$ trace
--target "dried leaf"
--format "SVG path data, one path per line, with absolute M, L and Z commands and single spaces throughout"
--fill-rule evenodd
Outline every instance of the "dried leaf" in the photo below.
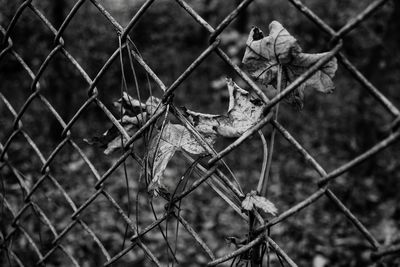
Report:
M 264 84 L 265 86 L 272 85 L 276 87 L 278 70 L 278 65 L 282 65 L 282 89 L 287 86 L 328 53 L 310 54 L 302 53 L 301 49 L 296 40 L 279 22 L 273 21 L 269 26 L 270 34 L 264 38 L 262 31 L 255 27 L 250 32 L 249 37 L 246 43 L 247 47 L 242 61 L 252 77 Z M 337 69 L 337 58 L 333 58 L 288 96 L 288 101 L 299 108 L 303 108 L 304 90 L 310 88 L 326 93 L 332 93 L 334 89 L 333 78 Z
M 119 113 L 121 110 L 122 108 L 122 114 L 125 115 L 132 117 L 145 111 L 146 107 L 146 105 L 142 103 L 138 100 L 133 98 L 130 96 L 125 92 L 123 92 L 123 94 L 122 98 L 121 98 L 115 102 L 114 101 L 114 105 Z
M 238 86 L 230 79 L 226 80 L 230 98 L 228 111 L 226 115 L 212 115 L 193 112 L 185 109 L 185 115 L 209 145 L 214 145 L 217 136 L 232 137 L 238 137 L 259 121 L 263 116 L 264 104 L 249 93 Z M 166 167 L 176 151 L 181 150 L 189 153 L 199 155 L 208 152 L 183 125 L 173 124 L 168 122 L 163 129 L 153 137 L 150 144 L 149 157 L 152 169 L 152 180 L 148 191 L 157 193 L 162 187 L 161 181 Z M 123 97 L 114 104 L 124 111 L 122 124 L 130 135 L 152 115 L 160 105 L 161 100 L 155 97 L 151 97 L 143 104 L 124 93 Z M 122 143 L 128 140 L 124 137 L 122 141 L 119 131 L 114 127 L 112 132 L 106 132 L 102 138 L 103 145 L 107 146 L 104 152 L 108 154 L 122 147 Z
M 217 115 L 200 113 L 191 111 L 183 107 L 184 114 L 192 124 L 198 132 L 202 134 L 215 135 L 217 134 L 213 127 L 215 127 L 219 125 L 219 121 L 225 116 L 221 115 Z
M 263 111 L 264 105 L 262 101 L 255 98 L 249 93 L 241 88 L 228 78 L 226 81 L 229 92 L 229 105 L 227 115 L 214 115 L 198 113 L 187 110 L 185 112 L 188 118 L 197 130 L 204 135 L 214 136 L 218 135 L 226 137 L 239 137 L 250 128 L 256 124 L 263 116 Z
M 259 208 L 265 212 L 271 214 L 275 216 L 277 213 L 277 209 L 273 203 L 264 197 L 260 196 L 254 196 L 254 203 L 255 207 Z
M 264 105 L 261 100 L 256 99 L 249 93 L 241 88 L 228 78 L 226 81 L 229 93 L 229 103 L 228 112 L 224 115 L 214 115 L 199 113 L 184 109 L 186 116 L 196 129 L 205 139 L 210 145 L 214 144 L 217 136 L 232 137 L 239 137 L 250 128 L 256 124 L 263 116 L 263 111 Z M 114 103 L 116 107 L 123 111 L 122 125 L 130 135 L 151 116 L 152 116 L 161 103 L 160 99 L 152 96 L 148 98 L 145 104 L 141 103 L 124 92 L 123 97 Z M 86 140 L 89 144 L 96 144 L 106 148 L 104 153 L 109 154 L 122 147 L 121 135 L 115 126 L 101 136 Z M 184 134 L 185 143 L 178 146 L 186 151 L 193 154 L 200 154 L 205 152 L 203 147 L 199 147 L 199 144 L 183 126 L 179 126 L 182 127 L 181 134 Z M 125 137 L 123 142 L 127 141 Z M 176 129 L 180 127 L 174 126 Z
M 184 126 L 177 124 L 173 124 L 168 122 L 160 133 L 154 136 L 150 145 L 149 156 L 150 163 L 152 164 L 152 180 L 148 188 L 149 192 L 157 192 L 161 185 L 161 182 L 163 175 L 168 163 L 177 150 L 183 150 L 191 154 L 203 154 L 207 152 Z M 214 140 L 206 140 L 212 142 Z
M 152 96 L 148 98 L 145 105 L 145 108 L 148 115 L 151 116 L 155 113 L 161 102 L 161 99 L 160 99 L 156 97 Z
M 253 97 L 250 93 L 242 89 L 231 80 L 233 79 L 227 79 L 227 84 L 229 92 L 230 98 L 230 102 L 228 112 L 228 120 L 222 121 L 222 123 L 216 128 L 217 132 L 226 137 L 239 137 L 250 128 L 256 124 L 263 116 L 263 111 L 264 105 L 262 101 Z
M 104 153 L 107 155 L 117 150 L 118 149 L 122 148 L 122 142 L 125 143 L 129 140 L 126 137 L 125 138 L 114 124 L 113 126 L 100 136 L 96 136 L 88 139 L 83 140 L 90 145 L 95 145 L 102 148 L 105 148 Z M 128 135 L 132 136 L 140 126 L 146 120 L 147 116 L 147 112 L 141 112 L 143 113 L 137 114 L 132 117 L 128 115 L 124 115 L 120 122 L 123 127 L 128 134 Z M 133 113 L 127 112 L 131 114 Z
M 105 149 L 104 152 L 107 155 L 122 147 L 121 139 L 123 135 L 119 131 L 117 127 L 114 125 L 100 136 L 95 136 L 91 138 L 86 139 L 82 140 L 90 145 L 94 145 Z M 129 135 L 132 135 L 137 129 L 137 117 L 124 116 L 123 118 L 122 125 Z M 123 142 L 125 143 L 127 142 L 127 138 L 123 137 Z
M 252 210 L 254 206 L 253 199 L 251 195 L 247 194 L 245 198 L 242 202 L 242 207 L 243 209 L 248 211 Z
M 145 104 L 135 99 L 130 96 L 125 92 L 123 92 L 123 97 L 113 103 L 119 113 L 122 109 L 122 119 L 120 122 L 129 135 L 133 135 L 138 128 L 152 115 L 153 115 L 161 101 L 161 100 L 157 98 L 152 96 L 148 98 Z M 128 141 L 127 138 L 123 137 L 114 124 L 113 126 L 100 136 L 96 136 L 88 139 L 84 139 L 85 142 L 91 145 L 95 145 L 105 149 L 104 152 L 107 155 L 121 148 L 122 148 L 122 142 L 124 143 Z M 123 139 L 121 142 L 121 137 Z
M 147 190 L 156 196 L 158 191 L 162 186 L 161 181 L 165 170 L 169 162 L 175 153 L 178 148 L 167 142 L 160 140 L 159 146 L 157 151 L 155 151 L 156 143 L 157 138 L 155 138 L 151 144 L 151 148 L 152 148 L 149 152 L 150 157 L 149 159 L 152 164 L 152 180 Z
M 264 197 L 260 196 L 257 195 L 256 191 L 251 191 L 251 192 L 247 194 L 245 198 L 242 202 L 242 208 L 245 210 L 249 211 L 253 209 L 254 207 L 262 210 L 266 213 L 267 213 L 271 214 L 275 216 L 277 213 L 277 209 L 273 203 Z
M 107 146 L 105 150 L 104 149 L 104 154 L 108 155 L 113 152 L 123 147 L 123 143 L 124 144 L 129 140 L 124 136 L 117 130 L 113 136 L 115 137 L 112 140 L 107 143 Z M 129 123 L 122 123 L 123 126 L 128 135 L 133 135 L 133 134 L 137 129 L 137 125 Z M 117 128 L 114 125 L 115 129 Z

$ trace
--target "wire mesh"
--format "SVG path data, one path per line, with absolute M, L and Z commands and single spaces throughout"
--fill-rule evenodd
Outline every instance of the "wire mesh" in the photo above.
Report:
M 70 234 L 79 228 L 95 243 L 102 257 L 100 264 L 107 266 L 117 262 L 125 255 L 134 250 L 138 250 L 157 266 L 162 266 L 162 261 L 146 244 L 146 236 L 165 221 L 174 218 L 182 225 L 208 258 L 208 266 L 214 266 L 232 259 L 232 265 L 240 258 L 244 259 L 261 244 L 267 245 L 265 249 L 274 251 L 279 259 L 291 266 L 298 266 L 290 257 L 268 234 L 275 224 L 283 223 L 295 214 L 312 205 L 323 196 L 328 197 L 363 236 L 370 246 L 371 256 L 375 261 L 386 255 L 400 253 L 399 245 L 386 246 L 380 243 L 352 212 L 342 202 L 328 186 L 333 180 L 397 141 L 400 134 L 398 124 L 400 112 L 351 62 L 341 51 L 343 37 L 357 27 L 385 4 L 387 0 L 378 0 L 374 1 L 337 31 L 333 29 L 304 4 L 297 0 L 287 0 L 326 34 L 331 36 L 331 49 L 326 57 L 313 66 L 275 97 L 270 100 L 258 86 L 220 47 L 219 35 L 254 1 L 244 0 L 214 28 L 204 19 L 184 0 L 176 0 L 180 7 L 209 33 L 209 45 L 183 72 L 170 86 L 166 86 L 135 49 L 130 34 L 133 28 L 152 5 L 157 5 L 157 1 L 151 0 L 145 1 L 126 26 L 122 27 L 98 0 L 77 1 L 59 28 L 55 28 L 33 1 L 27 0 L 20 5 L 13 18 L 6 28 L 0 27 L 3 36 L 0 61 L 11 55 L 31 79 L 30 94 L 20 109 L 16 110 L 5 96 L 0 92 L 0 101 L 11 115 L 13 122 L 12 131 L 0 142 L 0 171 L 11 174 L 6 177 L 13 177 L 20 186 L 19 195 L 24 200 L 20 203 L 11 194 L 0 193 L 2 205 L 2 216 L 11 218 L 6 226 L 7 231 L 0 241 L 1 257 L 20 266 L 27 266 L 12 247 L 13 240 L 25 240 L 37 265 L 43 265 L 52 258 L 67 257 L 71 265 L 82 266 L 75 256 L 74 246 L 63 244 Z M 218 152 L 213 148 L 209 148 L 211 157 L 206 167 L 198 167 L 202 175 L 189 187 L 169 200 L 163 216 L 156 218 L 145 227 L 139 229 L 130 215 L 114 198 L 108 191 L 106 183 L 128 159 L 133 158 L 139 166 L 143 161 L 133 148 L 147 130 L 154 126 L 158 119 L 164 116 L 166 112 L 171 113 L 202 143 L 207 142 L 185 118 L 174 104 L 173 95 L 198 67 L 214 52 L 244 80 L 252 91 L 271 109 L 313 74 L 331 58 L 336 56 L 342 65 L 394 118 L 391 133 L 371 148 L 329 173 L 306 150 L 278 121 L 269 117 L 262 120 L 226 148 Z M 317 190 L 307 197 L 268 221 L 263 222 L 253 231 L 249 240 L 239 248 L 221 257 L 216 257 L 211 249 L 196 230 L 179 212 L 178 202 L 183 201 L 192 192 L 211 180 L 232 193 L 240 200 L 245 196 L 221 171 L 223 158 L 229 153 L 234 153 L 238 146 L 268 124 L 272 125 L 292 146 L 320 175 Z M 100 99 L 97 85 L 125 49 L 129 49 L 131 55 L 163 93 L 162 103 L 158 111 L 137 131 L 132 136 L 127 132 L 119 121 Z M 93 79 L 67 49 L 67 42 L 63 40 L 63 35 L 73 19 L 85 2 L 89 2 L 105 17 L 116 32 L 121 44 L 104 64 Z M 124 153 L 101 175 L 96 166 L 73 139 L 72 131 L 76 124 L 94 104 L 127 140 L 124 145 Z M 87 97 L 82 105 L 69 121 L 64 121 L 58 111 L 43 94 L 40 82 L 51 60 L 61 53 L 72 65 L 87 84 Z M 15 50 L 11 36 L 15 27 L 23 13 L 27 12 L 32 11 L 30 16 L 35 16 L 50 30 L 54 37 L 54 45 L 37 72 L 33 71 L 18 51 Z M 122 219 L 133 234 L 127 244 L 116 253 L 111 254 L 94 229 L 87 222 L 85 213 L 101 196 Z M 76 205 L 68 190 L 56 178 L 63 174 L 55 166 L 51 166 L 58 154 L 67 147 L 78 153 L 83 163 L 95 179 L 93 183 L 86 185 L 95 191 L 85 197 L 80 205 Z M 54 117 L 62 127 L 61 140 L 47 158 L 31 137 L 21 120 L 33 101 L 39 101 Z M 23 174 L 8 152 L 18 138 L 24 139 L 40 161 L 39 178 L 34 182 Z M 40 199 L 41 189 L 50 186 L 62 196 L 72 212 L 63 216 L 71 216 L 67 225 L 60 225 L 48 218 L 48 214 L 42 208 L 43 203 Z M 23 221 L 26 216 L 33 216 L 39 220 L 47 232 L 41 235 L 39 230 L 40 241 L 35 237 L 30 225 Z M 250 220 L 246 215 L 242 215 L 244 220 Z M 50 239 L 47 243 L 43 239 Z

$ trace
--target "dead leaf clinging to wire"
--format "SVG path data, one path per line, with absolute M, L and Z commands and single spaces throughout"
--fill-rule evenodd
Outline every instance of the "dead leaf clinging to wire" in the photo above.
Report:
M 251 191 L 250 193 L 246 194 L 246 196 L 242 202 L 242 208 L 245 210 L 250 211 L 254 208 L 258 208 L 262 210 L 263 212 L 271 214 L 275 216 L 277 213 L 277 209 L 273 203 L 264 197 L 257 195 L 257 191 Z
M 262 101 L 254 97 L 248 92 L 239 87 L 232 79 L 227 78 L 227 85 L 229 93 L 229 103 L 228 112 L 223 115 L 212 115 L 193 112 L 189 110 L 185 110 L 187 117 L 199 132 L 206 135 L 210 135 L 221 136 L 231 138 L 239 137 L 250 128 L 256 124 L 263 116 L 264 105 Z
M 227 78 L 226 82 L 229 93 L 229 106 L 226 114 L 218 115 L 214 115 L 199 113 L 184 109 L 184 114 L 189 121 L 210 146 L 214 144 L 218 136 L 233 138 L 241 136 L 243 134 L 264 117 L 264 103 L 247 92 L 234 83 L 232 79 Z M 148 154 L 151 167 L 151 182 L 149 186 L 149 191 L 157 194 L 157 190 L 164 188 L 161 183 L 166 168 L 176 151 L 182 150 L 188 153 L 198 155 L 206 154 L 207 150 L 200 144 L 187 128 L 182 125 L 167 122 L 161 130 L 151 138 L 150 147 Z M 147 99 L 146 104 L 141 102 L 124 93 L 122 98 L 115 103 L 116 107 L 121 110 L 123 115 L 121 123 L 130 136 L 153 115 L 161 103 L 160 99 L 152 96 Z M 127 137 L 123 137 L 116 127 L 115 125 L 101 137 L 96 139 L 102 141 L 102 145 L 106 147 L 104 153 L 109 154 L 118 149 L 122 148 L 123 143 L 128 141 Z
M 276 88 L 279 63 L 282 67 L 282 90 L 307 70 L 320 59 L 327 55 L 327 53 L 321 53 L 313 54 L 303 53 L 295 38 L 277 21 L 272 21 L 269 26 L 270 35 L 264 37 L 262 31 L 256 27 L 251 30 L 246 45 L 246 50 L 242 62 L 253 78 L 259 81 L 266 86 L 272 85 Z M 299 109 L 303 108 L 304 92 L 305 89 L 314 89 L 320 92 L 327 93 L 332 93 L 334 89 L 333 78 L 337 69 L 337 62 L 336 58 L 332 58 L 313 75 L 292 92 L 287 98 L 288 102 L 294 105 Z
M 152 180 L 148 188 L 148 191 L 157 194 L 157 190 L 162 187 L 161 183 L 166 167 L 176 151 L 183 150 L 191 154 L 203 154 L 207 152 L 185 127 L 181 125 L 168 122 L 158 134 L 154 136 L 150 144 L 149 157 L 149 161 L 151 165 L 152 173 Z M 207 142 L 212 143 L 214 142 L 214 140 L 205 138 Z

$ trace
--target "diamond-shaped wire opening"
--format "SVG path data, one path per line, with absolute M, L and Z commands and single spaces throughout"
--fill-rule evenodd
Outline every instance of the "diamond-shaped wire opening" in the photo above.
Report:
M 63 38 L 67 50 L 81 66 L 84 70 L 88 71 L 88 75 L 93 78 L 95 77 L 97 73 L 103 66 L 107 60 L 114 52 L 118 47 L 118 34 L 113 30 L 113 26 L 93 4 L 85 0 L 72 15 L 71 20 L 65 19 L 63 29 L 59 36 Z M 84 21 L 84 27 L 82 27 L 82 21 Z M 69 12 L 73 12 L 72 8 Z M 92 25 L 96 25 L 96 27 L 90 26 Z M 115 83 L 113 86 L 117 86 Z M 61 28 L 56 29 L 60 30 Z
M 41 64 L 45 59 L 52 49 L 53 43 L 52 32 L 48 29 L 43 24 L 40 19 L 30 7 L 25 7 L 21 15 L 16 22 L 15 27 L 9 29 L 8 35 L 12 38 L 13 42 L 13 49 L 23 58 L 32 58 L 39 59 L 41 60 L 35 60 L 27 63 L 32 69 L 35 74 L 39 69 Z M 38 42 L 34 39 L 28 39 L 31 38 L 36 38 L 26 34 L 26 31 L 31 32 L 38 32 L 42 35 L 39 37 L 43 38 L 44 42 Z M 37 47 L 33 49 L 26 50 L 22 48 L 26 42 L 33 43 L 37 43 Z M 22 24 L 29 25 L 28 29 L 24 28 L 20 29 L 18 22 L 21 20 L 27 20 Z

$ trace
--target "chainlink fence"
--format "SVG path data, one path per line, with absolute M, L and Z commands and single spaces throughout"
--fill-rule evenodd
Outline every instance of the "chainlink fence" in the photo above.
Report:
M 13 194 L 7 192 L 12 188 L 1 188 L 1 224 L 6 231 L 0 239 L 0 262 L 5 265 L 32 266 L 26 261 L 27 252 L 36 265 L 57 264 L 57 259 L 63 258 L 74 266 L 83 266 L 80 260 L 85 251 L 78 251 L 69 238 L 71 234 L 83 233 L 80 245 L 94 242 L 98 253 L 102 255 L 96 262 L 105 266 L 116 264 L 126 255 L 132 254 L 130 262 L 139 264 L 134 257 L 144 257 L 155 266 L 165 266 L 166 262 L 174 262 L 174 248 L 167 243 L 167 250 L 157 251 L 148 247 L 146 237 L 157 231 L 166 236 L 161 227 L 166 220 L 173 220 L 186 231 L 194 244 L 198 245 L 196 252 L 207 257 L 208 267 L 227 262 L 232 265 L 251 262 L 252 266 L 259 266 L 262 258 L 269 258 L 273 253 L 279 260 L 281 265 L 298 266 L 284 250 L 285 244 L 277 244 L 269 234 L 275 224 L 284 224 L 287 219 L 317 202 L 322 196 L 326 196 L 362 235 L 369 244 L 371 260 L 378 260 L 386 255 L 400 254 L 400 246 L 395 244 L 389 246 L 381 244 L 352 212 L 342 202 L 329 187 L 332 181 L 394 143 L 400 136 L 399 124 L 400 112 L 341 52 L 342 38 L 384 5 L 387 0 L 376 0 L 349 21 L 339 30 L 335 31 L 303 3 L 297 0 L 288 0 L 301 13 L 318 26 L 320 30 L 331 37 L 331 49 L 327 55 L 272 99 L 268 99 L 257 85 L 247 75 L 220 47 L 219 36 L 254 0 L 244 0 L 214 28 L 204 19 L 184 0 L 176 0 L 180 7 L 209 33 L 209 45 L 171 85 L 165 85 L 135 49 L 129 33 L 151 6 L 159 4 L 154 0 L 146 0 L 126 26 L 122 27 L 99 0 L 77 0 L 60 27 L 56 29 L 32 0 L 27 0 L 20 5 L 8 26 L 1 25 L 2 40 L 0 62 L 7 56 L 13 57 L 31 80 L 30 94 L 20 109 L 15 109 L 9 100 L 0 91 L 0 102 L 13 117 L 12 129 L 0 142 L 0 169 L 3 179 L 11 179 L 16 187 Z M 191 78 L 191 73 L 199 67 L 205 59 L 214 52 L 247 83 L 248 87 L 266 103 L 267 108 L 272 108 L 305 81 L 331 58 L 335 56 L 343 67 L 366 89 L 365 93 L 369 94 L 394 117 L 390 133 L 373 147 L 329 173 L 320 166 L 316 158 L 312 157 L 300 143 L 276 120 L 266 117 L 220 152 L 210 148 L 211 158 L 205 165 L 193 165 L 200 174 L 197 180 L 169 199 L 164 195 L 168 202 L 161 217 L 157 216 L 145 226 L 138 227 L 130 213 L 108 191 L 107 181 L 124 175 L 118 169 L 131 157 L 139 166 L 131 176 L 139 177 L 143 160 L 134 147 L 167 111 L 190 131 L 200 143 L 206 142 L 174 104 L 173 95 L 176 90 L 181 90 L 182 83 Z M 240 202 L 245 196 L 224 172 L 223 158 L 229 153 L 235 153 L 235 149 L 255 133 L 268 124 L 273 126 L 320 176 L 317 189 L 309 196 L 267 221 L 253 212 L 248 216 L 244 212 L 238 218 L 247 226 L 249 220 L 258 220 L 257 226 L 251 230 L 247 238 L 229 253 L 217 257 L 202 236 L 179 211 L 180 203 L 184 203 L 191 192 L 200 189 L 208 182 L 230 206 L 240 214 Z M 128 134 L 120 122 L 99 98 L 98 83 L 125 49 L 129 49 L 134 60 L 163 93 L 162 104 L 156 113 L 133 135 Z M 85 2 L 95 6 L 111 24 L 121 43 L 95 76 L 91 77 L 67 49 L 68 44 L 62 38 L 71 21 Z M 88 109 L 95 105 L 128 141 L 124 145 L 124 151 L 106 171 L 101 173 L 94 162 L 73 139 L 73 129 Z M 58 111 L 43 94 L 40 80 L 52 59 L 62 54 L 73 66 L 87 84 L 87 98 L 69 121 L 64 121 Z M 14 48 L 11 36 L 22 14 L 30 11 L 30 16 L 36 16 L 54 35 L 54 47 L 35 73 Z M 61 142 L 46 156 L 27 132 L 21 120 L 28 111 L 32 102 L 39 103 L 50 112 L 62 127 Z M 59 180 L 63 175 L 63 169 L 51 164 L 59 153 L 67 147 L 70 153 L 77 153 L 83 163 L 77 168 L 88 168 L 87 174 L 96 178 L 94 182 L 83 184 L 91 190 L 77 206 L 69 192 L 73 184 L 66 188 Z M 84 213 L 100 198 L 108 203 L 106 212 L 118 214 L 121 221 L 127 226 L 126 233 L 132 233 L 121 248 L 105 244 L 98 230 L 85 221 L 97 218 L 98 212 Z M 19 162 L 7 153 L 17 140 L 24 139 L 28 147 L 21 150 L 29 149 L 38 157 L 40 167 L 32 171 L 35 177 L 27 177 L 19 168 L 24 164 L 35 166 L 32 162 Z M 51 186 L 53 194 L 59 194 L 69 206 L 70 213 L 59 215 L 68 221 L 52 220 L 42 206 L 52 200 L 40 189 Z M 31 225 L 32 216 L 38 220 L 40 227 Z M 193 262 L 200 264 L 201 260 L 195 257 Z

